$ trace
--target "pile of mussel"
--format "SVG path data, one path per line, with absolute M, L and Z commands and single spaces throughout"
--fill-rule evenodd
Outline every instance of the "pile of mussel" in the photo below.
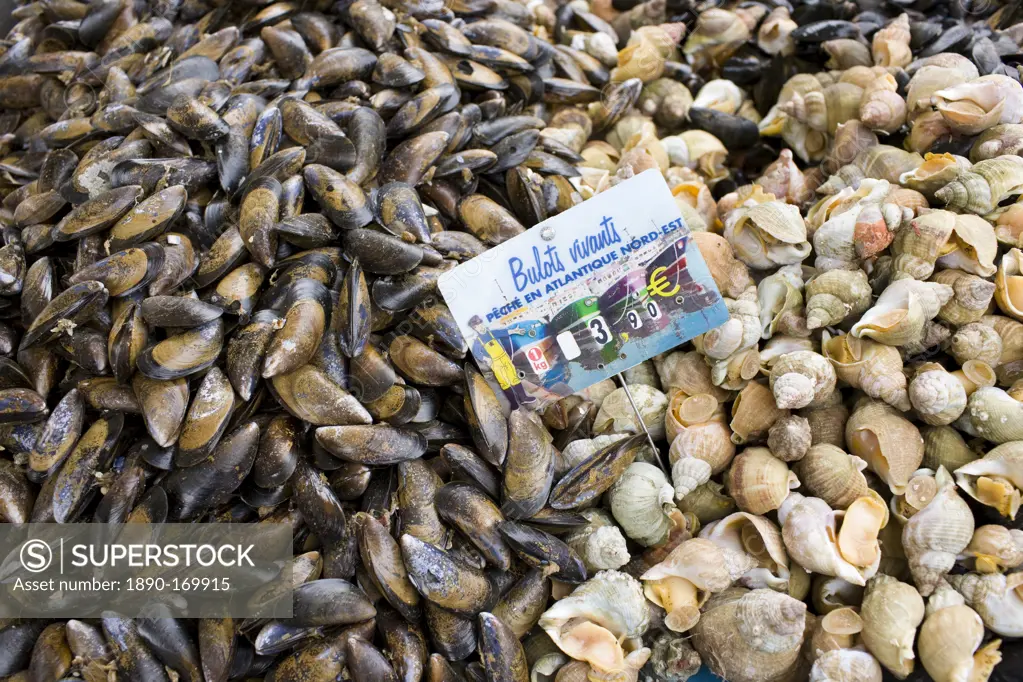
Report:
M 964 682 L 1020 680 L 1023 647 L 1023 532 L 1018 527 L 1023 467 L 1023 8 L 1001 0 L 355 0 L 298 2 L 257 0 L 36 0 L 19 4 L 0 50 L 0 516 L 5 523 L 216 522 L 290 525 L 295 536 L 293 618 L 4 619 L 0 626 L 0 676 L 11 680 L 362 682 L 684 682 L 705 666 L 730 682 L 879 682 L 884 678 Z M 728 322 L 626 373 L 629 390 L 608 379 L 541 409 L 509 409 L 479 370 L 435 283 L 443 272 L 649 168 L 661 172 L 729 308 Z

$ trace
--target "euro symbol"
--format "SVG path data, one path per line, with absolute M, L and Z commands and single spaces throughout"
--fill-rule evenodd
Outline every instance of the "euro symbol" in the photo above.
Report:
M 680 285 L 676 284 L 670 291 L 666 290 L 669 283 L 666 277 L 662 276 L 667 267 L 660 267 L 655 269 L 651 275 L 649 283 L 647 288 L 649 293 L 653 296 L 669 297 L 674 295 L 680 290 Z

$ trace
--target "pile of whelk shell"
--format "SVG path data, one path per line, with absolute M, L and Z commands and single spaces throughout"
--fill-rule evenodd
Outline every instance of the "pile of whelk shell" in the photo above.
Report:
M 340 3 L 42 0 L 19 7 L 0 56 L 1 233 L 0 516 L 6 522 L 206 521 L 291 524 L 296 537 L 292 620 L 133 618 L 4 621 L 0 634 L 0 675 L 21 679 L 353 680 L 683 682 L 703 664 L 732 682 L 874 682 L 890 675 L 947 682 L 1014 679 L 1021 652 L 998 640 L 1023 636 L 1023 537 L 1014 525 L 1023 483 L 1023 202 L 1023 94 L 1018 71 L 1023 19 L 1018 3 L 914 2 L 727 3 L 470 0 L 356 0 Z M 440 273 L 649 167 L 661 170 L 729 306 L 728 323 L 627 373 L 643 426 L 624 391 L 608 380 L 537 412 L 510 412 L 469 360 L 466 343 L 434 286 Z M 668 457 L 647 447 L 644 426 Z

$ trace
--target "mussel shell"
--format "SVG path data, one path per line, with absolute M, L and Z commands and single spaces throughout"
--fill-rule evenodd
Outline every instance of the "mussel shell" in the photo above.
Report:
M 729 147 L 746 148 L 755 145 L 761 139 L 756 123 L 746 118 L 712 109 L 697 107 L 690 107 L 688 114 L 690 122 L 696 127 L 710 133 L 721 140 L 727 140 Z
M 91 280 L 102 282 L 111 297 L 126 296 L 134 293 L 146 286 L 163 268 L 164 256 L 162 247 L 157 243 L 149 242 L 138 248 L 130 248 L 112 254 L 108 257 L 75 272 L 68 280 L 72 285 Z
M 272 419 L 263 431 L 253 469 L 253 477 L 255 484 L 265 488 L 280 486 L 289 480 L 297 467 L 301 452 L 301 425 L 292 417 L 285 415 L 278 415 Z
M 550 492 L 550 506 L 558 510 L 575 509 L 598 497 L 612 485 L 635 458 L 638 448 L 642 446 L 645 438 L 641 435 L 635 435 L 612 443 L 577 465 L 561 477 Z
M 409 622 L 416 622 L 420 616 L 420 596 L 409 580 L 408 575 L 402 562 L 401 550 L 385 526 L 368 514 L 360 513 L 355 516 L 354 522 L 363 566 L 372 580 L 374 585 L 391 605 Z
M 315 248 L 336 243 L 338 236 L 338 232 L 326 217 L 319 213 L 304 213 L 287 218 L 279 222 L 276 227 L 279 236 L 286 241 L 302 248 Z
M 368 286 L 358 259 L 354 259 L 342 281 L 338 297 L 339 315 L 338 325 L 339 329 L 338 338 L 341 351 L 346 357 L 353 358 L 361 354 L 367 343 L 371 328 L 371 307 Z
M 333 304 L 329 290 L 320 282 L 306 277 L 291 283 L 285 303 L 284 322 L 275 332 L 267 349 L 263 365 L 262 377 L 268 378 L 293 372 L 312 360 L 326 331 L 330 327 Z
M 528 564 L 540 567 L 556 567 L 555 575 L 561 580 L 572 583 L 584 582 L 587 577 L 586 569 L 580 557 L 562 541 L 550 534 L 523 524 L 511 521 L 506 521 L 499 525 L 500 532 L 513 550 Z
M 146 322 L 157 327 L 170 328 L 190 328 L 206 324 L 219 319 L 223 314 L 223 309 L 195 298 L 180 296 L 161 295 L 148 297 L 142 301 L 140 308 L 142 315 Z
M 138 357 L 136 362 L 138 370 L 150 378 L 164 380 L 182 378 L 201 371 L 211 366 L 219 356 L 223 343 L 224 327 L 223 320 L 215 319 L 199 326 L 172 336 L 144 350 Z
M 315 435 L 317 442 L 334 455 L 346 460 L 373 466 L 389 465 L 420 457 L 426 450 L 426 440 L 420 433 L 384 424 L 369 425 L 330 426 L 317 428 Z
M 512 553 L 498 529 L 499 524 L 505 520 L 501 512 L 493 501 L 477 487 L 463 483 L 448 483 L 437 492 L 436 505 L 441 518 L 450 523 L 461 532 L 477 547 L 488 563 L 502 571 L 507 571 L 511 567 Z
M 52 299 L 38 315 L 23 335 L 20 348 L 28 349 L 36 345 L 52 341 L 63 331 L 58 322 L 65 320 L 77 325 L 89 320 L 101 310 L 106 303 L 109 294 L 101 282 L 93 281 L 85 281 L 69 287 Z
M 458 615 L 470 616 L 488 607 L 495 597 L 493 587 L 483 572 L 463 562 L 451 554 L 412 535 L 404 534 L 400 541 L 403 558 L 411 580 L 424 599 Z
M 499 618 L 491 613 L 483 612 L 478 616 L 479 626 L 479 650 L 480 660 L 489 682 L 519 682 L 528 677 L 529 667 L 524 649 L 515 632 Z
M 71 389 L 54 408 L 29 454 L 29 479 L 40 482 L 54 472 L 69 454 L 81 435 L 84 419 L 84 401 L 78 389 Z
M 324 477 L 303 460 L 299 460 L 291 481 L 295 506 L 310 529 L 325 545 L 330 546 L 344 541 L 348 536 L 347 519 L 343 508 Z
M 409 243 L 390 234 L 370 229 L 353 229 L 347 231 L 343 236 L 345 251 L 353 261 L 357 259 L 364 270 L 369 273 L 385 275 L 394 275 L 409 271 L 416 267 L 423 260 L 423 249 L 417 245 Z
M 213 366 L 201 381 L 187 413 L 178 439 L 175 464 L 180 467 L 192 466 L 204 460 L 214 449 L 227 428 L 229 419 L 234 406 L 234 392 L 226 376 L 219 367 Z
M 124 421 L 123 415 L 116 413 L 109 413 L 92 423 L 75 446 L 56 476 L 53 500 L 53 509 L 54 519 L 59 523 L 67 523 L 73 521 L 84 508 L 95 489 L 97 483 L 95 473 L 106 467 L 114 453 L 114 449 L 122 430 Z
M 363 592 L 356 586 L 345 580 L 323 578 L 305 583 L 297 587 L 293 593 L 293 616 L 289 621 L 290 626 L 311 627 L 326 625 L 344 625 L 366 620 L 373 617 L 377 611 Z
M 371 222 L 373 217 L 366 197 L 361 188 L 355 183 L 331 168 L 317 163 L 305 167 L 303 173 L 307 187 L 327 217 L 339 227 L 346 230 L 362 227 Z
M 469 428 L 478 451 L 485 460 L 496 467 L 501 467 L 505 460 L 508 444 L 508 428 L 502 407 L 493 389 L 483 376 L 468 362 L 464 371 L 466 386 L 464 402 L 465 413 Z
M 226 502 L 247 476 L 255 458 L 259 436 L 259 427 L 254 421 L 248 421 L 239 426 L 219 441 L 211 457 L 194 466 L 174 469 L 164 480 L 162 486 L 166 491 L 170 502 L 169 519 L 181 521 L 193 518 L 202 512 Z

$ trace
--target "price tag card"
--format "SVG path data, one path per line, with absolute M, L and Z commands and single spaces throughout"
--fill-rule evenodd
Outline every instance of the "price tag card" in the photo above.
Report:
M 728 311 L 663 178 L 657 170 L 648 170 L 542 223 L 440 276 L 438 286 L 483 372 L 505 393 L 513 408 L 522 403 L 542 405 L 588 387 L 726 322 Z

